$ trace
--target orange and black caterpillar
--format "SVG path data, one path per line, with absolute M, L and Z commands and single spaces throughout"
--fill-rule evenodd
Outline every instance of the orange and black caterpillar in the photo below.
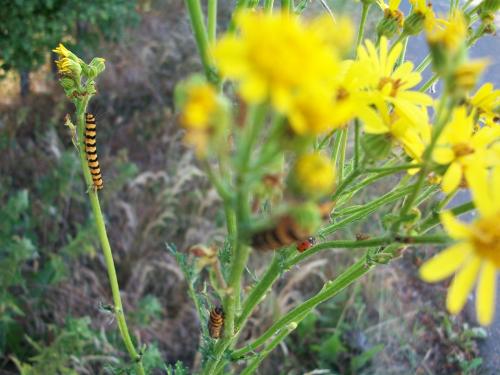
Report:
M 208 329 L 209 333 L 212 338 L 216 339 L 220 338 L 222 331 L 222 330 L 224 323 L 224 314 L 223 310 L 221 306 L 218 306 L 213 309 L 210 312 L 209 320 L 208 325 Z
M 89 168 L 92 176 L 94 188 L 99 190 L 103 188 L 103 181 L 98 159 L 97 155 L 96 140 L 96 123 L 94 115 L 90 113 L 86 113 L 85 147 L 88 163 Z
M 251 238 L 251 246 L 257 250 L 274 250 L 297 243 L 301 243 L 310 239 L 312 234 L 304 230 L 290 215 L 285 215 L 278 218 L 277 222 L 274 227 L 254 233 Z M 319 205 L 320 214 L 325 221 L 328 218 L 334 206 L 334 202 L 327 202 Z M 302 246 L 304 252 L 307 249 Z
M 277 224 L 272 228 L 260 231 L 254 234 L 251 239 L 251 246 L 257 250 L 273 250 L 288 246 L 299 241 L 306 239 L 310 233 L 305 232 L 295 221 L 292 217 L 286 215 L 279 218 Z

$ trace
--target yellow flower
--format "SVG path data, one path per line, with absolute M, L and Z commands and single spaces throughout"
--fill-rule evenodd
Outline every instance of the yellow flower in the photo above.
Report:
M 432 17 L 434 17 L 434 13 L 432 9 L 432 4 L 427 0 L 409 0 L 410 3 L 413 7 L 412 11 L 413 13 L 417 13 L 427 18 Z
M 210 85 L 206 83 L 194 85 L 189 88 L 187 95 L 187 99 L 184 105 L 181 117 L 181 122 L 184 127 L 188 129 L 204 130 L 208 128 L 217 108 L 217 94 L 214 88 Z
M 421 109 L 422 106 L 428 106 L 432 104 L 432 98 L 426 94 L 412 90 L 421 80 L 421 74 L 413 71 L 413 64 L 407 61 L 400 65 L 395 70 L 394 67 L 403 47 L 401 43 L 397 44 L 389 51 L 387 38 L 381 37 L 379 52 L 371 41 L 367 40 L 364 47 L 360 46 L 358 50 L 358 59 L 355 63 L 355 71 L 358 76 L 361 87 L 366 93 L 369 102 L 377 107 L 381 111 L 386 111 L 388 103 L 394 106 L 394 110 L 397 115 L 417 127 L 427 122 Z
M 455 109 L 451 120 L 446 126 L 439 138 L 433 153 L 433 158 L 438 164 L 449 165 L 447 170 L 443 177 L 442 184 L 442 188 L 445 193 L 449 193 L 458 188 L 463 179 L 464 173 L 469 169 L 483 169 L 495 164 L 495 154 L 488 148 L 494 143 L 500 141 L 500 128 L 482 128 L 475 133 L 474 119 L 472 115 L 467 115 L 466 108 L 463 106 Z
M 320 197 L 332 192 L 334 188 L 336 175 L 334 165 L 328 157 L 318 153 L 311 153 L 299 156 L 292 171 L 292 179 L 296 189 L 302 193 L 309 196 Z
M 425 28 L 426 36 L 429 44 L 439 45 L 441 48 L 445 48 L 448 51 L 453 53 L 457 51 L 465 42 L 467 34 L 467 24 L 463 15 L 461 12 L 455 12 L 451 15 L 449 20 L 439 19 L 432 22 L 425 22 Z
M 71 53 L 61 42 L 56 48 L 51 51 L 55 52 L 59 57 L 69 57 Z
M 403 25 L 404 19 L 404 16 L 402 12 L 398 9 L 401 2 L 401 0 L 388 0 L 390 1 L 387 5 L 384 0 L 378 0 L 376 1 L 379 6 L 384 12 L 384 18 L 397 20 L 396 21 L 400 29 Z
M 454 90 L 467 91 L 471 90 L 475 87 L 480 76 L 488 64 L 488 59 L 477 59 L 461 64 L 454 72 L 451 81 L 454 86 Z
M 470 100 L 469 102 L 472 107 L 477 110 L 479 115 L 479 119 L 486 125 L 491 127 L 500 121 L 500 90 L 494 90 L 494 87 L 492 83 L 487 83 L 482 85 Z
M 239 83 L 239 94 L 247 101 L 253 103 L 262 102 L 269 99 L 276 109 L 284 113 L 289 109 L 294 95 L 303 87 L 317 87 L 331 83 L 338 66 L 338 54 L 331 42 L 337 39 L 330 36 L 335 33 L 335 25 L 331 22 L 317 22 L 304 25 L 297 16 L 282 13 L 278 14 L 268 14 L 247 11 L 237 14 L 236 19 L 240 34 L 227 34 L 220 39 L 213 49 L 213 54 L 218 68 L 223 77 L 232 79 Z
M 500 266 L 500 167 L 496 167 L 491 173 L 484 169 L 472 169 L 467 172 L 474 203 L 479 214 L 479 218 L 469 225 L 463 223 L 458 220 L 450 213 L 446 212 L 441 215 L 441 221 L 446 231 L 457 243 L 446 249 L 424 264 L 420 269 L 420 275 L 426 282 L 438 282 L 454 274 L 454 278 L 448 290 L 446 304 L 449 311 L 454 314 L 458 313 L 463 307 L 469 294 L 477 280 L 476 295 L 476 307 L 477 317 L 480 324 L 487 325 L 491 323 L 494 315 L 495 303 L 496 273 Z
M 180 120 L 181 124 L 187 131 L 184 141 L 195 149 L 196 153 L 199 158 L 205 158 L 210 144 L 221 135 L 222 131 L 225 127 L 225 120 L 223 108 L 216 91 L 212 86 L 204 82 L 189 82 L 186 86 L 186 98 L 183 104 Z
M 55 60 L 56 65 L 60 74 L 74 78 L 78 80 L 82 71 L 82 67 L 83 61 L 65 47 L 60 43 L 58 47 L 52 51 L 58 55 L 58 60 Z
M 388 108 L 384 108 L 380 113 L 383 120 L 382 125 L 375 126 L 373 122 L 365 125 L 365 132 L 369 134 L 390 134 L 391 138 L 401 145 L 405 152 L 409 156 L 416 162 L 421 162 L 423 153 L 429 143 L 431 135 L 431 127 L 428 118 L 427 109 L 418 107 L 419 117 L 423 119 L 423 122 L 416 126 L 403 117 L 398 116 L 395 112 L 390 112 Z M 410 171 L 413 173 L 419 170 L 415 169 Z

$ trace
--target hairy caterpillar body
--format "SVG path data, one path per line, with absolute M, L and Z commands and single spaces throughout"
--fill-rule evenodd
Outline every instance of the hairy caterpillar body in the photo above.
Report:
M 297 243 L 297 250 L 304 251 L 313 245 L 315 240 L 308 231 L 305 231 L 290 215 L 285 215 L 280 217 L 274 227 L 254 233 L 251 238 L 251 246 L 257 250 L 276 250 Z M 325 220 L 329 218 L 331 212 L 334 206 L 334 202 L 326 202 L 319 205 L 320 216 Z
M 288 246 L 299 241 L 301 241 L 309 236 L 309 233 L 304 232 L 290 216 L 282 216 L 278 221 L 276 225 L 272 228 L 255 233 L 251 239 L 251 243 L 252 247 L 258 250 L 273 250 Z
M 103 189 L 103 181 L 98 159 L 97 153 L 96 140 L 96 121 L 94 115 L 90 113 L 86 113 L 85 143 L 85 147 L 89 169 L 92 176 L 93 182 L 94 187 L 98 190 Z
M 218 306 L 211 310 L 210 313 L 209 319 L 208 326 L 209 333 L 212 338 L 216 339 L 220 338 L 222 330 L 224 323 L 224 313 L 222 307 Z

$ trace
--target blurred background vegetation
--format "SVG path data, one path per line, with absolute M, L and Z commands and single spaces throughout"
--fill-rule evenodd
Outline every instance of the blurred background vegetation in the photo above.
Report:
M 61 41 L 87 59 L 96 56 L 107 58 L 107 69 L 98 82 L 99 93 L 91 105 L 99 126 L 99 150 L 105 184 L 101 200 L 114 253 L 127 317 L 139 347 L 145 343 L 144 365 L 154 373 L 185 373 L 178 361 L 192 370 L 200 367 L 198 321 L 180 268 L 165 247 L 168 242 L 182 250 L 195 243 L 224 244 L 224 219 L 215 193 L 197 166 L 193 154 L 181 144 L 182 134 L 176 125 L 171 93 L 177 81 L 201 69 L 182 0 L 113 0 L 107 1 L 47 0 L 16 0 L 3 3 L 0 18 L 0 155 L 0 374 L 125 374 L 132 373 L 108 307 L 111 300 L 104 263 L 96 236 L 77 155 L 63 117 L 73 110 L 57 86 L 50 50 Z M 400 259 L 351 288 L 310 315 L 263 365 L 260 374 L 416 374 L 481 373 L 482 362 L 476 342 L 485 332 L 473 326 L 464 315 L 452 318 L 443 311 L 444 287 L 427 286 L 418 279 L 415 271 L 428 251 L 410 249 Z M 352 261 L 353 254 L 340 252 L 314 258 L 299 272 L 286 274 L 252 319 L 244 339 L 262 332 L 278 316 L 317 291 L 323 283 Z M 359 3 L 337 0 L 331 2 L 333 9 L 359 16 Z M 351 229 L 353 234 L 379 228 L 381 217 L 375 217 L 369 222 Z M 251 260 L 256 270 L 263 270 L 271 255 L 261 255 Z M 232 1 L 222 1 L 219 18 L 226 23 Z M 378 191 L 367 191 L 359 198 L 364 201 Z M 310 12 L 322 11 L 319 4 L 312 4 Z M 373 6 L 372 19 L 380 11 Z

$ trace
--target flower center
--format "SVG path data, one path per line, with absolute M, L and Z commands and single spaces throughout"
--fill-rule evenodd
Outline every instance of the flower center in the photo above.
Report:
M 471 146 L 465 143 L 459 143 L 454 145 L 453 145 L 452 149 L 456 156 L 457 157 L 462 157 L 471 154 L 473 154 L 475 151 Z
M 473 234 L 472 235 L 472 240 L 475 251 L 479 256 L 487 259 L 493 262 L 497 268 L 500 268 L 500 212 L 499 214 L 486 218 L 481 218 L 474 223 L 472 227 Z
M 388 83 L 391 86 L 389 95 L 392 97 L 396 96 L 399 89 L 403 84 L 403 81 L 400 79 L 394 79 L 390 77 L 382 77 L 379 82 L 378 89 L 382 91 L 386 86 Z
M 349 93 L 345 88 L 341 87 L 340 87 L 337 92 L 337 93 L 336 97 L 337 101 L 341 101 L 347 99 L 348 95 L 349 97 Z

